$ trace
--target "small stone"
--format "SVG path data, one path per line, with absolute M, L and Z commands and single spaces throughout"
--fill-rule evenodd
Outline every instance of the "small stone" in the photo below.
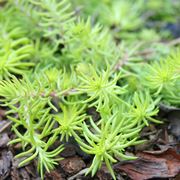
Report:
M 77 157 L 71 157 L 67 158 L 63 160 L 60 161 L 60 164 L 62 168 L 66 173 L 70 174 L 74 174 L 78 172 L 86 166 L 84 162 L 81 158 Z

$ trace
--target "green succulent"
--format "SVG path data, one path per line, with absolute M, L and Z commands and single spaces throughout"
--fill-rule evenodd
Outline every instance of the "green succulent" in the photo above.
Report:
M 174 65 L 169 65 L 168 61 L 164 60 L 160 60 L 159 62 L 155 62 L 151 65 L 147 65 L 147 72 L 145 76 L 145 81 L 144 81 L 146 85 L 147 86 L 157 94 L 161 93 L 164 90 L 169 90 L 174 87 L 174 86 L 176 82 L 179 78 L 179 74 L 175 71 Z
M 37 161 L 37 168 L 42 180 L 46 171 L 49 172 L 54 169 L 61 159 L 61 153 L 68 143 L 73 139 L 85 154 L 91 155 L 92 161 L 87 172 L 94 176 L 104 162 L 114 179 L 117 179 L 112 167 L 114 163 L 124 160 L 134 160 L 135 156 L 128 156 L 126 152 L 127 148 L 144 142 L 140 136 L 140 130 L 152 123 L 163 123 L 157 119 L 159 111 L 159 104 L 165 103 L 170 106 L 179 107 L 180 99 L 180 55 L 178 38 L 170 42 L 172 36 L 169 29 L 164 28 L 164 24 L 178 20 L 178 11 L 177 2 L 171 4 L 169 0 L 159 2 L 139 0 L 135 3 L 131 0 L 104 0 L 100 1 L 94 0 L 89 1 L 85 0 L 7 0 L 0 3 L 0 104 L 6 111 L 6 118 L 12 121 L 12 130 L 14 134 L 9 144 L 21 144 L 21 150 L 14 158 L 21 158 L 20 166 L 24 166 L 32 161 Z M 160 7 L 165 10 L 165 14 L 158 11 Z
M 54 132 L 60 134 L 61 136 L 60 140 L 62 141 L 64 138 L 67 142 L 69 139 L 69 137 L 73 136 L 76 131 L 82 131 L 82 123 L 85 119 L 87 114 L 83 113 L 84 109 L 84 106 L 80 107 L 76 106 L 78 105 L 73 105 L 69 106 L 60 104 L 60 105 L 62 112 L 54 117 L 57 122 L 58 122 L 59 126 L 59 127 L 54 130 Z
M 8 28 L 8 24 L 4 25 L 6 26 L 1 27 L 0 42 L 0 77 L 1 79 L 6 78 L 6 79 L 12 74 L 21 75 L 28 70 L 28 68 L 34 65 L 34 63 L 30 62 L 30 60 L 33 50 L 33 45 L 29 39 L 25 37 L 24 36 L 24 32 L 18 27 L 11 29 Z
M 61 145 L 55 149 L 50 151 L 49 148 L 56 140 L 57 136 L 53 135 L 47 138 L 52 132 L 53 126 L 55 122 L 50 114 L 50 108 L 45 108 L 46 103 L 46 99 L 40 98 L 28 99 L 24 98 L 24 101 L 21 100 L 19 108 L 14 105 L 10 105 L 11 109 L 7 114 L 18 113 L 18 118 L 11 116 L 7 116 L 11 121 L 15 123 L 12 128 L 16 134 L 17 138 L 10 141 L 10 144 L 21 143 L 24 151 L 14 157 L 19 158 L 21 157 L 26 158 L 20 162 L 19 166 L 22 166 L 36 158 L 38 162 L 38 169 L 42 178 L 43 178 L 44 167 L 49 173 L 54 167 L 54 165 L 57 165 L 57 161 L 63 159 L 55 157 L 63 150 L 63 146 Z M 26 131 L 23 133 L 19 131 L 21 125 Z
M 91 165 L 87 173 L 91 172 L 92 176 L 94 176 L 97 171 L 101 166 L 104 161 L 113 178 L 116 179 L 115 176 L 112 166 L 113 163 L 117 162 L 117 157 L 122 158 L 120 159 L 132 160 L 137 158 L 135 157 L 128 156 L 124 154 L 124 149 L 129 146 L 141 143 L 141 141 L 138 141 L 138 132 L 141 130 L 142 126 L 135 126 L 131 127 L 131 131 L 128 127 L 126 128 L 127 124 L 125 122 L 125 117 L 121 114 L 117 112 L 109 116 L 100 120 L 100 124 L 96 124 L 90 117 L 90 124 L 88 125 L 84 122 L 83 127 L 82 125 L 83 131 L 82 135 L 84 139 L 84 140 L 80 138 L 77 134 L 74 135 L 82 150 L 87 153 L 90 154 L 94 155 L 94 157 Z
M 132 119 L 133 122 L 136 123 L 143 123 L 141 122 L 142 120 L 144 124 L 148 126 L 149 124 L 149 122 L 160 123 L 162 122 L 160 121 L 155 119 L 154 116 L 157 116 L 158 112 L 159 111 L 157 107 L 156 107 L 159 100 L 160 99 L 156 99 L 156 101 L 153 101 L 153 100 L 148 92 L 144 93 L 140 92 L 141 93 L 136 93 L 135 91 L 133 98 L 133 103 L 130 108 L 130 110 L 127 116 Z
M 103 106 L 107 104 L 111 104 L 113 100 L 113 102 L 120 102 L 121 104 L 122 100 L 119 97 L 119 95 L 124 94 L 126 91 L 125 87 L 120 87 L 116 85 L 118 80 L 120 79 L 120 73 L 119 75 L 115 75 L 111 80 L 111 73 L 109 69 L 108 69 L 105 71 L 100 72 L 96 72 L 92 66 L 90 66 L 90 73 L 88 74 L 81 74 L 79 77 L 82 83 L 78 89 L 78 91 L 83 92 L 81 93 L 86 93 L 88 97 L 84 102 L 85 103 L 91 102 L 90 106 L 94 106 L 96 105 L 98 109 Z

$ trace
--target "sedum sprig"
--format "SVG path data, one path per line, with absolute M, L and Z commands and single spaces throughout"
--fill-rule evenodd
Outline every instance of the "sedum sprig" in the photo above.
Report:
M 142 73 L 142 77 L 141 78 L 143 81 L 144 86 L 148 87 L 152 93 L 154 93 L 155 96 L 161 96 L 163 102 L 164 101 L 166 103 L 171 103 L 177 106 L 179 103 L 180 78 L 179 69 L 178 70 L 179 64 L 178 53 L 172 53 L 170 56 L 165 59 L 161 60 L 157 62 L 154 62 L 150 65 L 146 65 L 145 70 L 146 68 L 146 72 L 144 73 Z
M 108 69 L 105 71 L 97 72 L 91 65 L 90 68 L 90 73 L 88 74 L 81 73 L 79 77 L 80 81 L 81 79 L 81 84 L 77 91 L 87 94 L 88 98 L 83 102 L 85 103 L 89 103 L 90 101 L 90 106 L 97 106 L 97 109 L 104 106 L 105 105 L 110 104 L 113 102 L 112 101 L 121 103 L 122 101 L 119 97 L 119 95 L 124 94 L 126 91 L 125 87 L 123 87 L 117 86 L 117 81 L 118 81 L 120 77 L 120 73 L 119 75 L 113 75 L 115 76 L 111 78 L 111 73 L 109 69 Z
M 140 93 L 135 92 L 133 98 L 133 103 L 130 107 L 129 111 L 127 115 L 134 123 L 142 124 L 141 120 L 147 127 L 149 124 L 149 122 L 160 123 L 162 122 L 154 118 L 153 117 L 157 115 L 159 110 L 158 109 L 157 107 L 156 107 L 159 100 L 160 99 L 156 99 L 154 102 L 150 95 L 148 91 L 145 92 L 147 93 L 139 92 Z
M 151 65 L 147 65 L 147 74 L 145 75 L 146 85 L 147 86 L 157 94 L 158 94 L 164 90 L 164 89 L 168 89 L 170 90 L 174 85 L 176 81 L 179 77 L 179 76 L 175 71 L 174 66 L 170 66 L 165 60 L 162 60 L 158 62 L 155 62 Z
M 70 9 L 71 4 L 67 1 L 69 0 L 64 0 L 60 1 L 56 0 L 49 1 L 45 0 L 27 0 L 38 8 L 38 13 L 40 20 L 39 24 L 43 31 L 44 32 L 44 36 L 49 37 L 53 37 L 53 40 L 56 40 L 57 36 L 59 36 L 62 38 L 65 31 L 68 23 L 73 21 L 74 18 L 73 17 L 74 11 L 73 13 Z
M 61 159 L 55 157 L 63 150 L 63 146 L 61 145 L 53 150 L 48 150 L 51 145 L 56 141 L 57 137 L 55 134 L 49 137 L 47 136 L 51 135 L 53 126 L 55 122 L 50 114 L 50 108 L 45 108 L 46 103 L 46 99 L 36 98 L 34 99 L 24 99 L 21 103 L 19 107 L 14 106 L 10 106 L 12 110 L 7 114 L 18 113 L 18 117 L 9 116 L 7 117 L 15 123 L 12 128 L 16 134 L 17 138 L 10 141 L 10 144 L 17 143 L 21 143 L 24 151 L 14 157 L 18 158 L 22 157 L 25 158 L 18 166 L 22 166 L 26 164 L 36 158 L 38 162 L 38 169 L 42 178 L 43 178 L 44 174 L 44 167 L 49 173 L 54 167 L 54 165 L 57 165 L 57 161 Z M 24 132 L 19 131 L 21 126 L 24 128 Z
M 85 61 L 91 63 L 95 66 L 100 67 L 105 66 L 105 62 L 108 62 L 112 60 L 110 59 L 116 59 L 115 50 L 116 45 L 113 43 L 112 38 L 109 32 L 105 29 L 104 30 L 100 24 L 98 24 L 92 25 L 91 18 L 86 19 L 88 20 L 80 19 L 79 19 L 70 25 L 70 27 L 71 31 L 67 31 L 65 38 L 66 39 L 65 44 L 65 46 L 63 50 L 63 63 L 66 65 L 70 65 L 66 63 L 72 62 L 70 63 L 72 64 L 76 64 L 80 62 L 80 63 Z
M 54 132 L 61 135 L 60 141 L 61 139 L 61 141 L 65 139 L 67 142 L 69 139 L 69 137 L 73 136 L 75 132 L 83 131 L 82 130 L 82 123 L 85 119 L 86 118 L 86 114 L 82 111 L 84 111 L 84 106 L 81 107 L 76 105 L 66 105 L 60 104 L 60 105 L 62 112 L 58 114 L 54 117 L 57 122 L 58 122 L 59 126 L 59 127 L 54 130 Z
M 104 161 L 113 178 L 116 179 L 112 168 L 112 164 L 116 162 L 117 162 L 117 157 L 124 159 L 136 159 L 136 157 L 134 157 L 128 156 L 124 154 L 124 150 L 125 148 L 141 142 L 137 140 L 138 138 L 138 132 L 141 130 L 142 126 L 134 126 L 130 129 L 125 127 L 125 117 L 121 114 L 117 112 L 108 116 L 107 116 L 99 121 L 100 125 L 96 124 L 90 117 L 90 123 L 89 127 L 84 121 L 83 128 L 83 132 L 82 134 L 85 140 L 81 139 L 77 134 L 74 135 L 82 150 L 87 153 L 90 154 L 94 155 L 94 157 L 91 165 L 87 173 L 91 172 L 92 176 L 94 176 L 97 171 L 101 166 Z
M 142 5 L 143 1 L 141 0 L 137 0 L 137 3 L 135 4 L 134 5 L 132 0 L 122 1 L 124 0 L 115 0 L 111 2 L 110 1 L 109 5 L 104 6 L 104 11 L 100 11 L 100 21 L 112 27 L 113 26 L 114 26 L 121 29 L 122 30 L 128 30 L 135 29 L 142 25 L 143 23 L 143 19 L 141 18 L 142 10 Z M 107 13 L 109 16 L 104 15 Z M 133 13 L 128 13 L 131 11 Z
M 6 24 L 2 27 L 0 27 L 1 28 L 0 39 L 0 77 L 1 79 L 5 78 L 7 79 L 11 74 L 22 75 L 26 72 L 28 68 L 34 65 L 35 64 L 29 61 L 31 57 L 33 50 L 33 45 L 30 40 L 23 35 L 23 31 L 18 27 L 13 28 L 15 29 L 8 29 L 8 24 Z
M 6 105 L 6 102 L 8 102 L 13 105 L 27 98 L 33 98 L 42 97 L 46 97 L 48 101 L 49 104 L 51 104 L 50 101 L 51 97 L 49 96 L 50 92 L 48 88 L 43 87 L 44 84 L 43 84 L 37 80 L 38 81 L 32 81 L 26 76 L 25 75 L 23 79 L 18 79 L 14 76 L 12 76 L 12 79 L 4 80 L 0 81 L 0 90 L 1 102 L 4 102 Z

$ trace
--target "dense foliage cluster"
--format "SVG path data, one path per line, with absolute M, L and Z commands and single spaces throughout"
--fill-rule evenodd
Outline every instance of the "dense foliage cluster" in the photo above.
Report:
M 42 178 L 45 170 L 49 172 L 61 160 L 60 153 L 64 150 L 64 145 L 70 138 L 74 138 L 84 152 L 93 156 L 92 163 L 87 173 L 91 172 L 92 177 L 104 162 L 113 178 L 116 178 L 111 165 L 119 160 L 129 160 L 137 158 L 126 155 L 125 148 L 145 142 L 140 137 L 140 130 L 151 123 L 162 123 L 156 117 L 158 113 L 160 104 L 164 104 L 179 107 L 180 103 L 180 50 L 173 45 L 166 43 L 171 36 L 170 32 L 164 28 L 166 23 L 171 23 L 178 19 L 178 1 L 163 0 L 155 1 L 137 0 L 136 4 L 131 0 L 78 0 L 74 1 L 68 0 L 7 0 L 2 3 L 0 9 L 0 96 L 1 106 L 7 109 L 7 118 L 13 122 L 12 129 L 16 135 L 16 139 L 12 139 L 10 144 L 21 143 L 23 151 L 15 157 L 25 157 L 19 166 L 23 166 L 28 162 L 36 158 L 38 162 L 38 169 Z M 99 115 L 98 120 L 87 113 L 92 106 Z M 163 14 L 158 10 L 163 8 Z M 156 22 L 153 28 L 151 22 Z

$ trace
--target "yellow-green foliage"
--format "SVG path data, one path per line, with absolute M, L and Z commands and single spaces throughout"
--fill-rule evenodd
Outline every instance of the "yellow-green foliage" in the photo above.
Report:
M 153 42 L 166 38 L 165 32 L 160 25 L 154 29 L 148 28 L 152 21 L 158 13 L 156 7 L 167 6 L 168 0 L 156 3 L 139 0 L 135 3 L 131 0 L 107 0 L 97 1 L 79 0 L 75 1 L 65 0 L 9 0 L 1 6 L 0 13 L 0 105 L 7 109 L 7 118 L 12 121 L 12 129 L 16 136 L 9 144 L 21 143 L 22 151 L 15 157 L 23 159 L 18 166 L 23 166 L 35 159 L 37 160 L 37 169 L 43 179 L 45 171 L 51 171 L 61 158 L 60 154 L 69 140 L 74 139 L 85 153 L 92 155 L 92 164 L 87 172 L 94 176 L 104 162 L 114 179 L 116 178 L 112 165 L 120 160 L 132 160 L 137 157 L 126 155 L 126 148 L 144 142 L 140 136 L 140 131 L 151 123 L 162 123 L 156 117 L 159 110 L 159 102 L 179 107 L 180 97 L 180 50 L 174 51 L 168 55 L 172 45 Z M 91 106 L 100 117 L 96 119 L 87 113 Z M 166 7 L 165 18 L 161 14 L 161 19 L 164 23 L 171 15 Z M 146 14 L 150 9 L 154 14 L 150 16 Z

